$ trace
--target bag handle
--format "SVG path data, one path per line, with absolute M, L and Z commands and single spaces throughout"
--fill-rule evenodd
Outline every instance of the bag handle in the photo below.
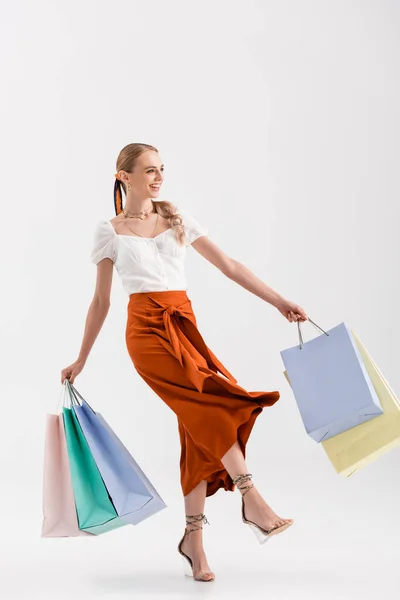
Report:
M 96 414 L 96 412 L 82 396 L 74 386 L 75 385 L 71 384 L 68 380 L 68 385 L 69 393 L 71 400 L 71 404 L 74 405 L 81 406 L 83 400 L 87 404 L 94 414 Z
M 63 383 L 59 400 L 57 404 L 56 413 L 57 415 L 59 412 L 61 407 L 64 407 L 69 408 L 71 404 L 71 395 L 69 391 L 69 386 L 72 384 L 70 384 L 68 379 L 66 378 Z M 69 402 L 66 402 L 67 398 L 69 399 Z
M 301 324 L 300 321 L 297 321 L 298 331 L 300 348 L 301 350 L 304 342 L 303 341 L 302 333 L 300 327 Z M 308 316 L 307 319 L 309 321 L 318 329 L 323 333 L 328 336 L 329 336 L 329 333 L 326 332 L 309 318 Z

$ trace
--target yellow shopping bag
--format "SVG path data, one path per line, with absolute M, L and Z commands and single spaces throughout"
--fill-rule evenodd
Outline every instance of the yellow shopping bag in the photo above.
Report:
M 345 477 L 349 477 L 357 471 L 378 458 L 393 448 L 400 445 L 400 403 L 362 343 L 352 330 L 353 336 L 380 401 L 384 413 L 368 421 L 321 442 L 327 455 L 337 472 Z M 290 385 L 290 383 L 286 370 L 284 374 Z

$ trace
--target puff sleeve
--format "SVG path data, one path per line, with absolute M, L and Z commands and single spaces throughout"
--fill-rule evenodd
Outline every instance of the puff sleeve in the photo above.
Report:
M 111 223 L 105 220 L 101 220 L 97 224 L 94 231 L 91 255 L 91 262 L 95 264 L 99 263 L 103 258 L 110 258 L 115 263 L 117 256 L 117 243 L 116 234 Z
M 179 213 L 182 217 L 186 235 L 187 245 L 191 244 L 197 239 L 202 236 L 208 235 L 208 228 L 199 223 L 194 216 L 185 209 L 180 209 Z

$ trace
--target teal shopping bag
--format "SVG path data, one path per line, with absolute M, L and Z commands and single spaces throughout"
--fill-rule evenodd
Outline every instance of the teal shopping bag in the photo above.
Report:
M 63 406 L 63 415 L 69 462 L 78 521 L 79 529 L 95 534 L 100 534 L 127 525 L 117 514 L 93 457 L 74 411 L 70 408 Z

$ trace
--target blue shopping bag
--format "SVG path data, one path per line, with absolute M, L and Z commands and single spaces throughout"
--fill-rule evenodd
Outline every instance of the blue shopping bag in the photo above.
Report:
M 326 332 L 309 319 L 323 334 L 303 344 L 300 326 L 298 321 L 299 345 L 281 351 L 281 355 L 307 434 L 319 443 L 384 413 L 380 402 L 351 331 L 343 322 Z
M 94 411 L 78 392 L 74 386 L 70 384 L 71 401 L 73 410 L 78 420 L 89 447 L 119 518 L 127 523 L 135 525 L 167 506 L 132 456 L 106 422 L 100 413 Z

